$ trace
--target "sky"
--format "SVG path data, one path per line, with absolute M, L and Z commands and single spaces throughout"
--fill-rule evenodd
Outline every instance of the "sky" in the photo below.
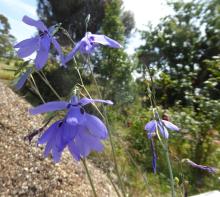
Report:
M 25 14 L 35 19 L 39 19 L 36 12 L 37 4 L 37 0 L 0 0 L 0 14 L 5 15 L 8 19 L 11 26 L 11 34 L 15 36 L 18 42 L 32 36 L 36 31 L 36 29 L 27 25 L 22 22 L 22 18 Z M 146 26 L 150 21 L 154 26 L 158 23 L 160 18 L 166 16 L 173 11 L 166 5 L 165 0 L 124 0 L 124 10 L 129 10 L 133 12 L 135 17 L 136 27 L 137 28 L 142 30 L 146 28 Z M 134 52 L 134 48 L 138 47 L 142 42 L 138 34 L 134 33 L 131 38 L 128 47 L 127 52 L 131 54 Z

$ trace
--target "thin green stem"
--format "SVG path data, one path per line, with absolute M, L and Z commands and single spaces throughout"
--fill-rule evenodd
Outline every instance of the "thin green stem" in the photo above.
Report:
M 116 159 L 115 149 L 114 146 L 112 136 L 111 129 L 110 129 L 108 120 L 105 108 L 104 106 L 104 117 L 106 117 L 105 120 L 105 122 L 109 132 L 109 138 L 112 151 L 113 160 L 115 165 L 115 169 L 119 182 L 122 192 L 123 196 L 126 197 L 126 194 L 123 182 L 122 181 L 119 171 L 118 166 Z
M 91 177 L 86 163 L 86 159 L 81 159 L 84 167 L 89 180 L 93 193 L 94 197 L 98 197 L 97 196 L 93 182 Z
M 40 77 L 51 90 L 59 100 L 63 100 L 62 99 L 56 91 L 52 86 L 42 71 L 41 72 L 37 72 L 37 73 Z
M 150 186 L 149 185 L 148 180 L 145 174 L 142 170 L 138 165 L 132 156 L 127 150 L 126 153 L 131 161 L 132 161 L 133 164 L 137 169 L 142 177 L 144 182 L 146 186 L 149 191 L 150 195 L 153 196 L 153 193 Z
M 115 190 L 118 197 L 122 197 L 121 196 L 117 188 L 112 179 L 112 178 L 109 173 L 107 173 L 107 177 L 108 177 L 110 181 L 113 186 L 113 187 Z
M 105 106 L 103 106 L 104 118 L 104 120 L 108 129 L 109 133 L 109 138 L 112 151 L 113 160 L 115 165 L 115 170 L 119 181 L 120 187 L 122 191 L 122 193 L 124 197 L 126 196 L 125 188 L 122 180 L 120 174 L 116 158 L 116 155 L 114 146 L 113 139 L 110 127 Z M 98 85 L 97 81 L 95 77 L 92 69 L 90 65 L 87 60 L 87 62 L 86 62 L 89 66 L 89 68 L 91 72 L 95 85 L 97 89 L 97 91 L 100 97 L 101 100 L 102 97 L 101 92 Z
M 37 86 L 33 76 L 32 77 L 32 73 L 30 76 L 31 80 L 30 80 L 33 86 L 35 91 L 38 95 L 42 101 L 44 104 L 45 102 L 45 101 L 40 93 L 40 92 Z
M 105 107 L 102 108 L 104 108 L 103 112 L 104 110 L 104 115 L 103 115 L 95 104 L 94 105 L 98 111 L 102 116 L 102 118 L 103 118 L 105 122 L 109 132 L 109 136 L 111 148 L 112 150 L 113 160 L 115 165 L 115 169 L 119 182 L 122 192 L 124 197 L 126 196 L 125 191 L 124 185 L 123 185 L 121 177 L 119 171 L 116 159 L 115 151 L 113 143 L 112 136 L 108 121 L 106 112 Z M 90 98 L 91 98 L 90 94 L 89 93 L 85 87 L 83 83 L 83 81 L 81 81 L 82 83 L 82 87 L 83 85 L 84 89 Z M 80 76 L 80 79 L 82 79 L 80 73 L 78 69 L 76 68 L 77 71 Z
M 170 183 L 172 195 L 172 197 L 175 197 L 175 193 L 174 182 L 172 169 L 170 160 L 169 155 L 168 144 L 166 140 L 166 144 L 164 144 L 162 138 L 161 140 L 160 135 L 158 131 L 159 129 L 157 124 L 156 130 L 156 134 L 163 149 L 165 153 L 165 157 L 167 162 L 169 173 L 170 179 Z M 147 67 L 149 74 L 151 82 L 152 89 L 151 93 L 149 97 L 150 97 L 151 106 L 153 107 L 153 111 L 154 117 L 159 123 L 161 127 L 165 127 L 164 123 L 161 120 L 159 116 L 157 111 L 157 107 L 155 95 L 155 86 L 153 78 L 151 74 L 149 66 L 147 64 Z M 150 87 L 149 88 L 150 90 Z
M 175 197 L 175 193 L 174 182 L 172 169 L 170 160 L 169 155 L 168 146 L 167 149 L 165 151 L 165 156 L 166 158 L 169 171 L 170 178 L 170 182 L 172 194 L 172 197 Z

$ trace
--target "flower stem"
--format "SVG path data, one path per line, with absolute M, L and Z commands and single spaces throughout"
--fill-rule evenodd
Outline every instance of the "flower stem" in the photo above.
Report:
M 86 163 L 86 159 L 81 159 L 84 167 L 89 180 L 93 193 L 94 197 L 98 197 L 97 196 L 93 182 L 91 177 Z
M 104 118 L 104 120 L 108 129 L 109 133 L 109 138 L 112 151 L 113 160 L 115 165 L 115 169 L 119 182 L 122 193 L 124 197 L 126 196 L 125 188 L 122 180 L 120 174 L 118 167 L 117 161 L 116 158 L 115 149 L 112 136 L 111 130 L 109 124 L 107 115 L 106 111 L 105 106 L 103 106 Z M 101 100 L 102 98 L 101 92 L 98 86 L 98 83 L 95 77 L 92 69 L 89 63 L 87 62 L 89 66 L 90 71 L 92 75 L 93 80 L 97 89 L 98 93 L 100 97 Z
M 107 116 L 106 112 L 105 107 L 103 107 L 104 109 L 104 113 L 103 115 L 95 104 L 94 105 L 95 107 L 98 111 L 104 120 L 108 129 L 109 133 L 109 135 L 110 143 L 112 151 L 113 159 L 115 166 L 116 175 L 117 175 L 122 193 L 124 197 L 126 196 L 125 191 L 125 189 L 120 175 L 116 159 L 115 153 L 115 149 L 113 144 L 112 135 L 110 130 Z M 85 87 L 80 73 L 77 67 L 76 69 L 81 81 L 81 84 L 84 89 L 90 98 L 92 98 L 89 93 Z M 97 83 L 96 84 L 97 86 Z M 100 95 L 100 92 L 99 93 Z
M 115 165 L 115 169 L 119 182 L 122 193 L 124 197 L 126 197 L 126 195 L 124 185 L 120 175 L 117 162 L 116 158 L 115 149 L 113 142 L 111 130 L 110 129 L 108 120 L 105 108 L 104 106 L 104 114 L 105 120 L 109 133 L 109 138 L 112 151 L 113 160 Z
M 30 76 L 31 80 L 30 81 L 32 84 L 36 93 L 37 93 L 43 103 L 45 103 L 45 101 L 40 93 L 40 92 L 35 81 L 33 75 L 32 77 L 32 73 Z
M 167 162 L 169 172 L 170 178 L 170 184 L 172 193 L 172 197 L 175 197 L 175 193 L 174 182 L 172 169 L 170 160 L 169 156 L 168 145 L 165 151 L 165 155 Z
M 56 91 L 52 86 L 42 71 L 41 73 L 39 72 L 36 73 L 40 76 L 40 77 L 51 90 L 56 96 L 59 100 L 62 100 L 58 93 Z
M 168 144 L 166 140 L 166 144 L 164 144 L 162 138 L 161 140 L 160 135 L 158 131 L 158 127 L 157 125 L 156 132 L 157 136 L 162 147 L 165 153 L 165 159 L 166 157 L 169 173 L 170 179 L 170 183 L 172 195 L 172 197 L 175 197 L 175 193 L 174 182 L 172 169 L 170 160 L 169 155 Z M 148 86 L 150 92 L 150 96 L 149 96 L 151 104 L 151 105 L 153 108 L 153 115 L 155 119 L 159 119 L 160 122 L 162 122 L 159 116 L 157 111 L 157 107 L 155 95 L 155 86 L 153 78 L 150 71 L 150 67 L 147 65 L 146 64 L 149 73 L 151 84 L 151 90 Z M 165 127 L 166 126 L 162 123 L 161 127 Z
M 116 186 L 113 181 L 111 175 L 110 177 L 110 173 L 107 173 L 107 177 L 108 177 L 110 181 L 113 186 L 113 188 L 114 188 L 116 192 L 118 197 L 121 197 L 119 192 Z

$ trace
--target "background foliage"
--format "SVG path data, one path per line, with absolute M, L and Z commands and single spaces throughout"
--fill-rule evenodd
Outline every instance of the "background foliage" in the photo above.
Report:
M 218 188 L 219 184 L 218 175 L 211 175 L 206 172 L 193 168 L 181 161 L 186 157 L 199 164 L 213 166 L 219 168 L 220 150 L 220 141 L 219 137 L 220 119 L 220 5 L 218 0 L 196 1 L 189 2 L 177 1 L 168 2 L 175 14 L 163 18 L 157 26 L 149 25 L 146 31 L 140 32 L 145 43 L 137 49 L 133 56 L 129 56 L 124 49 L 110 49 L 106 47 L 99 47 L 88 61 L 80 55 L 76 56 L 79 68 L 82 73 L 85 84 L 92 93 L 93 97 L 100 97 L 92 76 L 93 72 L 98 82 L 102 98 L 114 100 L 115 104 L 114 108 L 109 108 L 108 112 L 114 136 L 114 140 L 117 146 L 117 155 L 127 190 L 131 196 L 144 196 L 150 193 L 154 195 L 167 195 L 169 190 L 168 170 L 163 156 L 163 152 L 156 138 L 154 139 L 158 157 L 157 175 L 153 175 L 151 163 L 152 156 L 149 142 L 143 127 L 152 117 L 152 113 L 148 96 L 147 89 L 150 84 L 148 66 L 155 82 L 156 96 L 157 102 L 161 116 L 166 114 L 170 120 L 181 128 L 180 133 L 172 132 L 169 141 L 172 163 L 176 180 L 176 187 L 179 192 L 191 194 Z M 98 0 L 80 1 L 76 0 L 55 1 L 38 0 L 38 15 L 48 26 L 61 22 L 63 26 L 69 33 L 72 39 L 76 42 L 85 34 L 85 17 L 91 13 L 91 20 L 88 26 L 88 32 L 105 34 L 125 45 L 132 29 L 134 28 L 134 19 L 132 13 L 122 10 L 122 0 L 108 0 L 104 1 Z M 59 67 L 52 59 L 44 70 L 45 74 L 57 91 L 64 99 L 68 98 L 75 84 L 79 82 L 74 62 L 70 62 L 69 67 L 65 69 Z M 10 27 L 5 17 L 0 14 L 0 52 L 1 58 L 0 75 L 3 79 L 3 69 L 9 64 L 8 59 L 12 62 L 11 67 L 17 68 L 20 61 L 14 58 L 12 50 L 13 38 L 9 33 Z M 36 82 L 46 101 L 56 100 L 54 95 L 36 75 Z M 107 143 L 106 150 L 102 155 L 101 164 L 95 163 L 105 170 L 111 167 L 111 156 Z M 61 42 L 65 51 L 69 51 L 72 46 L 65 35 L 60 32 L 57 36 Z M 21 92 L 32 101 L 37 95 L 34 95 L 29 83 Z M 134 70 L 139 73 L 138 77 L 133 75 Z M 100 159 L 100 156 L 94 155 L 91 159 L 96 157 Z M 41 101 L 35 99 L 35 104 Z

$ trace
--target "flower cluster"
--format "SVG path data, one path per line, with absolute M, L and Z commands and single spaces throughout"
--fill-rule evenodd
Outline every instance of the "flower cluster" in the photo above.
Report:
M 100 102 L 112 105 L 113 103 L 108 100 L 103 100 L 95 99 L 83 98 L 79 100 L 77 96 L 73 96 L 70 102 L 60 101 L 49 102 L 36 107 L 29 110 L 32 115 L 38 114 L 60 110 L 67 110 L 65 117 L 61 120 L 57 121 L 50 126 L 38 140 L 38 144 L 42 144 L 46 143 L 44 154 L 46 157 L 51 151 L 53 158 L 54 162 L 59 162 L 63 151 L 67 146 L 74 159 L 75 158 L 78 162 L 81 158 L 84 158 L 89 155 L 91 151 L 95 151 L 99 152 L 103 150 L 103 146 L 100 140 L 105 140 L 108 136 L 108 132 L 106 127 L 104 123 L 100 119 L 93 115 L 86 113 L 84 106 L 90 103 Z
M 18 48 L 17 54 L 20 58 L 24 58 L 29 56 L 36 51 L 37 54 L 34 62 L 36 70 L 41 70 L 45 65 L 48 59 L 50 47 L 52 43 L 58 54 L 60 62 L 62 66 L 66 67 L 66 63 L 70 61 L 76 53 L 78 50 L 83 54 L 89 54 L 93 52 L 95 48 L 98 44 L 105 45 L 114 48 L 121 48 L 122 46 L 116 41 L 104 35 L 100 35 L 89 33 L 91 32 L 86 32 L 85 36 L 79 41 L 69 54 L 65 58 L 60 45 L 54 36 L 56 32 L 56 26 L 52 26 L 47 28 L 43 22 L 39 20 L 35 20 L 25 15 L 22 20 L 25 24 L 36 27 L 40 34 L 32 38 L 26 39 L 16 44 L 13 48 Z M 16 89 L 20 89 L 24 84 L 30 74 L 31 73 L 27 71 L 21 75 L 18 84 L 16 85 Z

